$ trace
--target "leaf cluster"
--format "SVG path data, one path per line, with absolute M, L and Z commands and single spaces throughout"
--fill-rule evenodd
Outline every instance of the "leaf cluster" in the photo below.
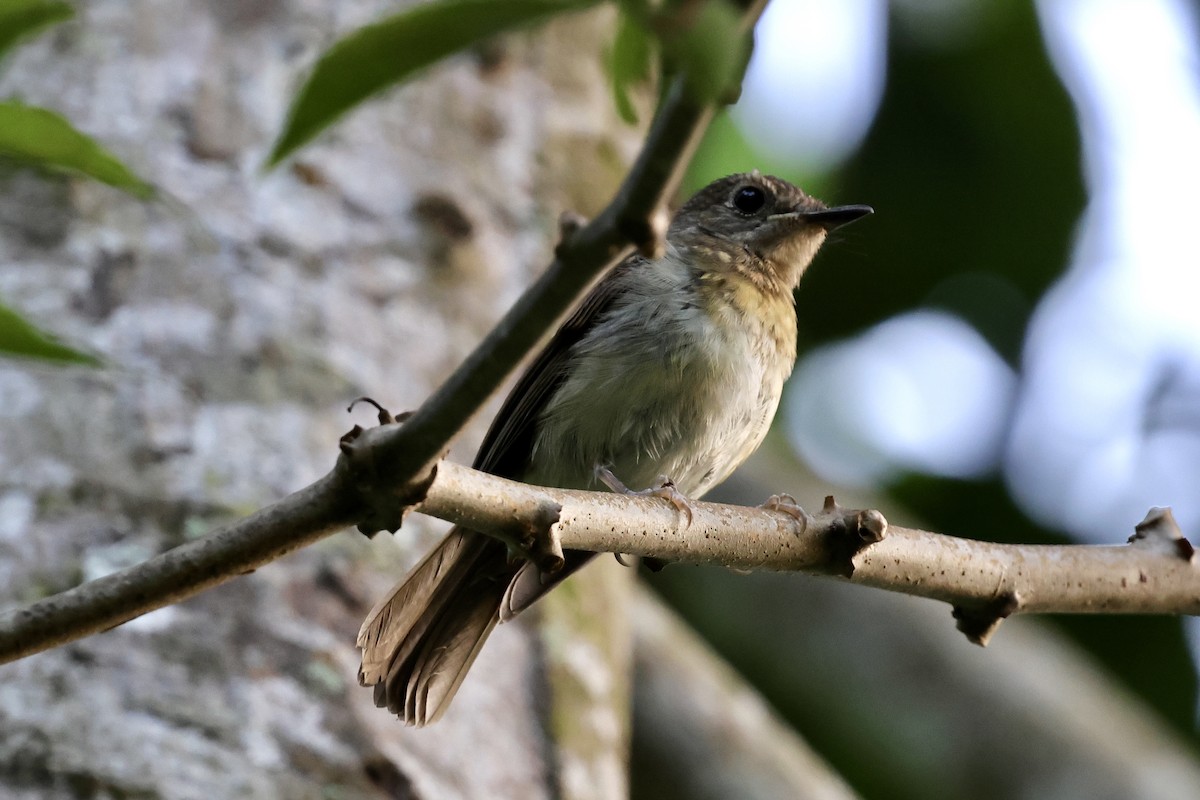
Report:
M 27 105 L 17 99 L 0 100 L 0 160 L 48 171 L 82 175 L 145 198 L 153 196 L 153 189 L 95 139 L 80 131 L 64 117 L 48 109 Z M 100 362 L 93 356 L 62 344 L 51 334 L 40 329 L 12 308 L 0 304 L 0 354 L 44 361 L 96 365 Z M 74 12 L 68 3 L 43 0 L 5 0 L 0 5 L 0 58 L 34 34 L 71 18 Z

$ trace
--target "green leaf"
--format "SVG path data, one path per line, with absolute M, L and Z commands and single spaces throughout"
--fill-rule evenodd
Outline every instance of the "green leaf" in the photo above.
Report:
M 674 67 L 684 70 L 688 76 L 688 85 L 694 97 L 703 102 L 711 102 L 730 89 L 747 62 L 750 42 L 742 27 L 740 15 L 727 0 L 708 0 L 699 8 L 689 26 L 677 35 L 664 38 L 664 47 Z
M 77 172 L 144 198 L 153 195 L 152 187 L 140 179 L 95 140 L 79 131 L 60 115 L 45 109 L 10 101 L 0 103 L 0 154 L 21 162 L 52 169 L 59 169 Z
M 648 81 L 651 75 L 652 40 L 647 30 L 627 11 L 623 9 L 619 17 L 617 30 L 610 58 L 610 72 L 616 105 L 621 118 L 629 124 L 637 124 L 637 114 L 629 95 L 631 87 Z
M 13 47 L 16 42 L 46 26 L 71 18 L 74 13 L 72 6 L 64 2 L 47 2 L 43 0 L 0 0 L 0 57 Z
M 0 304 L 0 354 L 4 355 L 29 358 L 40 360 L 84 364 L 96 366 L 102 363 L 99 359 L 66 346 L 57 341 L 52 334 L 44 332 L 29 322 L 12 309 Z
M 327 50 L 293 102 L 287 124 L 270 153 L 266 166 L 272 167 L 315 136 L 363 100 L 410 77 L 439 60 L 501 32 L 527 25 L 556 14 L 595 5 L 600 0 L 440 0 L 419 6 L 353 32 Z

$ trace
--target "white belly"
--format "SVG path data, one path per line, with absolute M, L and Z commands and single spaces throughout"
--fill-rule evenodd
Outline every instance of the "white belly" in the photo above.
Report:
M 638 322 L 617 324 L 612 319 L 596 328 L 575 347 L 569 377 L 549 401 L 540 421 L 528 481 L 536 484 L 595 489 L 594 468 L 607 465 L 619 479 L 635 490 L 655 486 L 660 474 L 669 477 L 687 496 L 698 497 L 726 477 L 760 444 L 774 415 L 791 363 L 766 365 L 761 353 L 765 343 L 758 331 L 716 322 L 685 297 L 641 297 L 628 309 Z

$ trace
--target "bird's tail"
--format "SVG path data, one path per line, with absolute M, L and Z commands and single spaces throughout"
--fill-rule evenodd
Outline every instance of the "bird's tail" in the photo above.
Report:
M 496 539 L 456 528 L 370 612 L 359 633 L 357 643 L 363 654 L 359 675 L 360 684 L 374 687 L 375 704 L 399 715 L 407 724 L 420 726 L 436 721 L 447 707 L 491 631 L 499 620 L 500 603 L 517 569 L 507 563 L 506 547 Z

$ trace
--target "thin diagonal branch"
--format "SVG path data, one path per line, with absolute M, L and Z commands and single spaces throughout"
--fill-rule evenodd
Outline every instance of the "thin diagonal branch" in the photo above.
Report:
M 711 117 L 712 107 L 699 107 L 686 98 L 681 81 L 674 85 L 648 137 L 671 145 L 645 150 L 614 200 L 600 216 L 559 245 L 555 260 L 462 364 L 400 428 L 394 429 L 390 440 L 379 442 L 378 467 L 380 475 L 410 479 L 426 471 L 441 455 L 449 443 L 549 329 L 553 328 L 586 290 L 606 271 L 638 248 L 650 246 L 663 231 L 655 231 L 655 216 L 678 186 L 682 173 Z
M 401 426 L 387 426 L 368 464 L 359 459 L 352 470 L 343 458 L 333 472 L 313 484 L 203 540 L 181 546 L 144 563 L 0 615 L 0 664 L 116 626 L 137 616 L 187 598 L 355 523 L 366 531 L 397 528 L 411 497 L 419 497 L 435 462 L 465 424 L 544 335 L 549 332 L 596 279 L 635 248 L 653 249 L 663 231 L 662 205 L 676 190 L 683 172 L 713 114 L 714 104 L 690 97 L 681 74 L 665 94 L 640 154 L 612 202 L 597 218 L 561 244 L 549 269 L 525 294 L 452 376 Z M 748 31 L 761 14 L 767 0 L 740 0 L 740 24 Z
M 175 603 L 253 570 L 292 551 L 345 528 L 355 520 L 353 508 L 345 499 L 354 496 L 341 485 L 340 475 L 332 474 L 223 530 L 172 549 L 149 560 L 0 615 L 0 664 L 110 629 L 150 611 Z
M 650 253 L 659 249 L 666 229 L 665 203 L 677 190 L 684 171 L 715 111 L 715 104 L 694 98 L 687 89 L 687 75 L 681 73 L 671 82 L 649 131 L 646 143 L 614 199 L 600 215 L 561 244 L 549 269 L 521 298 L 458 369 L 408 420 L 377 445 L 375 476 L 362 476 L 368 482 L 375 478 L 383 485 L 405 484 L 427 474 L 455 436 L 545 334 L 605 272 L 637 248 Z M 740 0 L 742 33 L 749 33 L 765 7 L 766 0 Z M 398 527 L 399 521 L 384 503 L 379 518 L 370 518 L 359 527 L 367 533 Z

